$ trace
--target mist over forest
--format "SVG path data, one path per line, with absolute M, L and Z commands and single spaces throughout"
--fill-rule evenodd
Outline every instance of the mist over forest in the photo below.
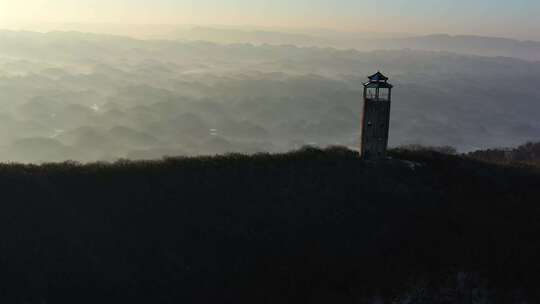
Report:
M 167 156 L 227 153 L 283 152 L 309 145 L 321 147 L 339 145 L 356 148 L 359 140 L 363 82 L 369 74 L 381 69 L 396 87 L 393 97 L 390 145 L 420 144 L 433 146 L 450 145 L 464 152 L 478 149 L 511 146 L 540 139 L 540 72 L 539 43 L 494 38 L 441 36 L 388 38 L 379 44 L 361 40 L 373 50 L 330 40 L 308 43 L 309 34 L 279 34 L 268 32 L 234 32 L 227 35 L 216 30 L 196 29 L 201 40 L 179 35 L 178 39 L 137 39 L 119 36 L 73 32 L 51 32 L 47 33 L 0 31 L 0 161 L 41 162 L 72 160 L 85 161 L 159 158 Z

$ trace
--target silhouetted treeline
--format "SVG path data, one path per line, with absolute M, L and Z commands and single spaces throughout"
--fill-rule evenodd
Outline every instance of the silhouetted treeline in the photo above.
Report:
M 458 154 L 458 152 L 456 148 L 451 146 L 428 146 L 417 144 L 409 144 L 405 145 L 402 145 L 395 149 L 399 151 L 403 150 L 408 151 L 424 152 L 422 153 L 429 152 L 435 152 L 443 154 L 454 155 Z
M 540 173 L 531 169 L 494 165 L 465 158 L 424 151 L 394 151 L 392 161 L 363 162 L 355 152 L 340 148 L 321 150 L 307 148 L 297 152 L 278 155 L 261 154 L 252 156 L 235 155 L 191 158 L 170 158 L 162 161 L 102 163 L 83 165 L 72 163 L 41 165 L 0 165 L 0 188 L 2 192 L 0 212 L 0 298 L 3 303 L 366 303 L 377 296 L 387 301 L 394 297 L 410 298 L 420 303 L 471 303 L 456 301 L 481 292 L 490 303 L 512 303 L 517 299 L 539 300 L 540 266 L 540 207 Z
M 469 153 L 468 156 L 476 159 L 500 163 L 522 163 L 536 165 L 540 165 L 540 142 L 530 142 L 516 148 L 508 149 L 495 149 L 481 150 Z

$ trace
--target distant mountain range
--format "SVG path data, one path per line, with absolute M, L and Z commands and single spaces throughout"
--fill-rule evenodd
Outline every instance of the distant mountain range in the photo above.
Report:
M 434 35 L 394 39 L 389 39 L 373 40 L 376 47 L 383 48 L 406 48 L 424 50 L 443 51 L 474 54 L 485 56 L 496 56 L 513 57 L 528 60 L 540 61 L 540 42 L 536 41 L 521 41 L 512 39 L 475 36 L 453 36 L 441 34 L 439 35 Z
M 346 49 L 351 48 L 361 50 L 398 49 L 405 49 L 453 52 L 486 56 L 496 56 L 511 57 L 535 61 L 540 61 L 540 41 L 522 41 L 514 39 L 468 35 L 460 35 L 454 36 L 446 34 L 419 35 L 403 33 L 384 33 L 345 31 L 322 29 L 299 29 L 211 26 L 142 25 L 125 26 L 106 24 L 91 25 L 85 24 L 65 24 L 61 25 L 40 25 L 35 27 L 53 31 L 72 31 L 114 34 L 146 39 L 178 39 L 202 41 L 221 43 L 244 43 L 328 47 Z
M 234 29 L 222 29 L 206 27 L 196 27 L 189 30 L 178 31 L 178 37 L 193 40 L 204 40 L 225 43 L 289 44 L 293 45 L 308 46 L 351 48 L 362 50 L 393 49 L 409 49 L 439 51 L 444 51 L 487 56 L 496 56 L 513 57 L 527 60 L 540 61 L 540 41 L 521 41 L 513 39 L 492 37 L 472 36 L 453 36 L 445 34 L 437 34 L 424 36 L 392 37 L 382 34 L 380 39 L 376 34 L 334 32 L 330 31 L 323 32 L 293 33 L 270 31 L 249 31 Z

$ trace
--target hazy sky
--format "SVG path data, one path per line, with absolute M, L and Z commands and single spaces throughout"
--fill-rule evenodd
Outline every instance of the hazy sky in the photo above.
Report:
M 536 16 L 540 11 L 540 0 L 375 0 L 371 1 L 361 0 L 170 0 L 0 0 L 0 26 L 4 27 L 47 22 L 157 24 L 206 24 L 311 27 L 369 31 L 429 33 L 473 34 L 514 37 L 529 39 L 540 39 L 540 19 Z

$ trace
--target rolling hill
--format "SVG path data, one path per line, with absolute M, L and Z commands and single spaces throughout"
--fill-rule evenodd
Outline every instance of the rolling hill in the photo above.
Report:
M 355 152 L 342 148 L 322 150 L 307 148 L 288 154 L 229 155 L 213 157 L 171 158 L 159 161 L 82 164 L 0 165 L 0 187 L 3 193 L 0 208 L 0 300 L 11 303 L 376 303 L 393 299 L 395 303 L 458 303 L 472 297 L 493 303 L 537 302 L 540 263 L 539 218 L 540 172 L 535 167 L 517 167 L 487 163 L 460 156 L 452 156 L 430 152 L 393 151 L 391 160 L 365 163 Z

